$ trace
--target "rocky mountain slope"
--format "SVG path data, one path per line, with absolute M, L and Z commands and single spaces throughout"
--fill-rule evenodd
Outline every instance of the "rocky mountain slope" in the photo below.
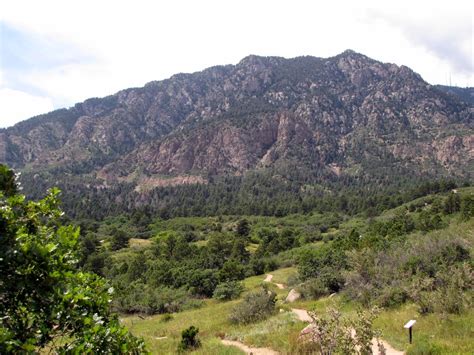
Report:
M 90 184 L 106 188 L 117 182 L 127 182 L 135 185 L 138 192 L 158 186 L 207 182 L 212 175 L 243 175 L 248 171 L 259 171 L 269 168 L 277 170 L 290 166 L 304 167 L 309 171 L 341 177 L 377 173 L 385 174 L 402 168 L 415 175 L 471 177 L 474 169 L 474 124 L 472 103 L 463 101 L 455 94 L 428 84 L 416 73 L 404 66 L 382 63 L 350 50 L 330 58 L 300 57 L 292 59 L 251 56 L 245 58 L 236 65 L 216 66 L 197 73 L 176 75 L 167 80 L 149 83 L 142 88 L 127 89 L 101 99 L 90 99 L 71 108 L 56 111 L 27 120 L 7 129 L 0 130 L 0 160 L 29 174 L 45 172 L 49 181 L 58 181 L 66 176 L 83 177 Z

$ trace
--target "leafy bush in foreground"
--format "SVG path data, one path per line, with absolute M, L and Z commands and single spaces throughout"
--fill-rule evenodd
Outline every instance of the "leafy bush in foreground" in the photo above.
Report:
M 0 353 L 28 353 L 39 352 L 48 345 L 51 352 L 110 354 L 115 353 L 125 353 L 136 354 L 145 352 L 143 341 L 129 334 L 110 311 L 109 304 L 113 290 L 107 286 L 103 279 L 95 275 L 77 271 L 79 230 L 71 226 L 62 226 L 58 200 L 59 190 L 53 188 L 41 201 L 27 201 L 24 195 L 17 195 L 13 188 L 12 175 L 5 166 L 0 165 L 0 234 L 2 245 L 0 249 L 0 273 L 2 277 L 0 283 Z M 56 346 L 55 339 L 60 340 Z

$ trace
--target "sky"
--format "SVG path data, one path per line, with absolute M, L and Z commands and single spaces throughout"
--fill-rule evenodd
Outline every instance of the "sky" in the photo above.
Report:
M 358 0 L 305 1 L 253 0 L 178 0 L 170 1 L 48 0 L 0 0 L 0 127 L 8 127 L 19 121 L 63 107 L 69 107 L 90 97 L 102 97 L 126 88 L 142 86 L 149 81 L 165 79 L 176 73 L 198 71 L 214 65 L 235 64 L 248 55 L 280 56 L 289 58 L 304 55 L 330 57 L 351 49 L 378 60 L 408 66 L 420 74 L 430 84 L 450 84 L 464 87 L 474 86 L 473 63 L 473 6 L 470 1 L 460 0 L 441 1 L 409 0 L 386 1 Z

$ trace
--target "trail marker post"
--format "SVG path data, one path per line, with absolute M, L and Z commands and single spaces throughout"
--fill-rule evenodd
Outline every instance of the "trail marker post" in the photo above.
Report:
M 409 343 L 412 344 L 412 328 L 413 326 L 416 322 L 416 320 L 410 320 L 404 325 L 404 329 L 405 328 L 409 330 Z

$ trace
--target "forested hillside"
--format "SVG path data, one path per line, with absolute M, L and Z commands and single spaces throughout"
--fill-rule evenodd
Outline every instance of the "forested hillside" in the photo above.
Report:
M 438 182 L 415 189 L 410 201 L 392 209 L 380 207 L 384 210 L 378 217 L 350 216 L 341 212 L 294 214 L 282 217 L 245 216 L 194 217 L 176 218 L 110 217 L 99 223 L 85 220 L 81 222 L 84 245 L 83 268 L 105 276 L 115 288 L 116 296 L 112 304 L 115 310 L 124 314 L 136 314 L 128 325 L 138 334 L 143 335 L 154 351 L 174 353 L 178 337 L 176 329 L 198 324 L 203 334 L 204 352 L 224 353 L 224 348 L 217 343 L 218 337 L 244 340 L 248 343 L 291 353 L 305 353 L 309 348 L 296 338 L 305 325 L 295 322 L 288 313 L 277 315 L 277 308 L 290 311 L 297 306 L 310 310 L 315 305 L 321 318 L 330 308 L 330 294 L 345 313 L 355 315 L 356 308 L 370 309 L 375 306 L 381 308 L 380 321 L 375 322 L 384 330 L 383 337 L 394 343 L 398 349 L 408 349 L 411 355 L 427 350 L 436 353 L 466 353 L 470 347 L 469 329 L 460 326 L 464 322 L 472 322 L 472 259 L 474 228 L 474 192 L 472 187 L 446 188 L 440 193 Z M 408 345 L 405 335 L 398 330 L 401 315 L 418 319 L 422 330 L 413 346 Z M 275 292 L 275 299 L 265 297 L 258 291 L 265 274 L 286 275 L 273 280 L 281 286 L 269 285 Z M 450 329 L 447 333 L 431 324 L 442 318 L 449 319 Z M 284 302 L 291 288 L 302 298 L 293 305 Z M 430 339 L 430 330 L 436 329 L 436 340 Z M 164 316 L 145 319 L 155 314 Z M 280 339 L 273 336 L 276 331 Z
M 461 183 L 472 178 L 474 149 L 472 102 L 466 99 L 468 91 L 431 86 L 409 68 L 380 62 L 353 51 L 347 51 L 330 58 L 301 57 L 291 58 L 248 56 L 236 65 L 217 66 L 192 74 L 179 74 L 163 81 L 149 83 L 142 88 L 127 89 L 109 97 L 89 99 L 72 107 L 36 117 L 0 131 L 0 161 L 21 171 L 24 190 L 29 196 L 39 197 L 46 188 L 57 185 L 63 189 L 64 208 L 71 216 L 102 218 L 110 214 L 147 210 L 166 216 L 237 214 L 281 215 L 312 210 L 329 211 L 336 199 L 349 212 L 361 212 L 383 195 L 404 193 L 423 180 L 449 178 Z

